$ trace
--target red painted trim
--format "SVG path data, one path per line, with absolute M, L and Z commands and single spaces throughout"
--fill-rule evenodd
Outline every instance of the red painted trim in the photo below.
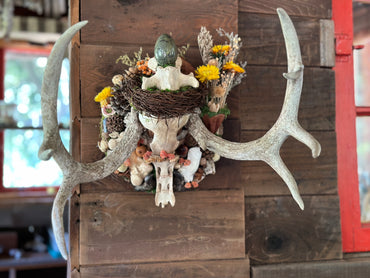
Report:
M 370 107 L 359 107 L 359 106 L 355 108 L 356 110 L 357 117 L 358 116 L 370 116 Z
M 353 57 L 352 52 L 343 51 L 346 53 L 336 53 L 335 77 L 336 81 L 336 119 L 338 174 L 338 191 L 340 199 L 343 251 L 346 252 L 358 252 L 370 250 L 370 227 L 361 224 L 361 215 L 359 197 L 359 190 L 357 168 L 356 135 L 356 116 L 364 113 L 368 114 L 369 110 L 360 107 L 356 110 L 355 104 L 354 91 Z M 349 41 L 353 45 L 352 0 L 336 0 L 332 1 L 333 17 L 337 42 L 345 41 L 344 45 L 348 46 Z
M 7 51 L 12 52 L 26 54 L 42 55 L 49 56 L 51 49 L 50 47 L 45 48 L 45 47 L 36 48 L 34 47 L 26 48 L 28 47 L 14 47 L 10 46 L 5 48 L 0 48 L 0 80 L 1 78 L 0 87 L 0 99 L 4 99 L 4 87 L 5 65 L 5 54 Z M 0 173 L 1 177 L 0 184 L 0 193 L 9 192 L 47 192 L 49 187 L 43 187 L 21 188 L 5 188 L 3 185 L 3 179 L 2 181 L 3 173 L 4 146 L 4 132 L 0 130 Z

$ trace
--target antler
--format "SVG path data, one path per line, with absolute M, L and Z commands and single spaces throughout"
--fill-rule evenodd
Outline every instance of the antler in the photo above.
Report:
M 82 163 L 75 161 L 65 148 L 61 140 L 58 127 L 57 115 L 56 111 L 57 105 L 57 99 L 58 85 L 62 62 L 65 51 L 71 39 L 81 28 L 87 24 L 87 21 L 83 21 L 69 28 L 57 41 L 50 55 L 45 71 L 41 94 L 41 106 L 43 122 L 44 139 L 39 151 L 39 158 L 43 160 L 47 160 L 53 157 L 63 172 L 63 180 L 53 204 L 52 215 L 52 224 L 57 244 L 62 255 L 66 260 L 68 256 L 64 237 L 63 214 L 65 204 L 72 194 L 74 186 L 81 183 L 85 183 L 104 178 L 113 172 L 126 160 L 136 147 L 142 133 L 142 127 L 139 123 L 137 117 L 137 113 L 132 110 L 125 118 L 126 128 L 123 138 L 112 152 L 101 160 L 91 163 Z
M 266 162 L 277 172 L 287 185 L 294 199 L 303 211 L 304 205 L 294 178 L 280 157 L 279 150 L 289 135 L 292 136 L 306 145 L 312 150 L 312 156 L 315 158 L 319 156 L 322 148 L 316 139 L 300 126 L 298 122 L 298 110 L 302 87 L 303 79 L 303 66 L 298 38 L 293 24 L 286 12 L 279 7 L 277 10 L 282 28 L 287 52 L 288 66 L 288 73 L 283 74 L 287 81 L 286 93 L 281 113 L 278 119 L 271 129 L 262 137 L 256 140 L 245 143 L 236 143 L 227 141 L 209 132 L 200 119 L 198 115 L 192 115 L 189 124 L 189 131 L 203 149 L 208 149 L 215 152 L 224 157 L 237 160 L 260 160 Z

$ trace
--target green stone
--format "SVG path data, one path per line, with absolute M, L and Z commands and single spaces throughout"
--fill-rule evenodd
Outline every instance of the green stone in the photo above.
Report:
M 178 54 L 177 47 L 173 39 L 170 35 L 166 34 L 162 34 L 157 40 L 155 45 L 154 52 L 155 57 L 159 66 L 163 67 L 170 66 L 175 66 L 175 64 Z

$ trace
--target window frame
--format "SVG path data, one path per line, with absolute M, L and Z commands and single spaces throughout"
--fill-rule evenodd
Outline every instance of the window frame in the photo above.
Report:
M 336 87 L 336 121 L 337 143 L 337 163 L 338 191 L 340 199 L 340 208 L 342 232 L 342 244 L 344 252 L 363 252 L 370 251 L 370 223 L 361 223 L 361 213 L 359 193 L 359 186 L 357 162 L 356 117 L 369 115 L 370 108 L 356 107 L 355 103 L 354 84 L 353 45 L 353 30 L 352 1 L 348 0 L 336 0 L 332 1 L 333 17 L 335 27 L 336 47 L 335 83 Z
M 5 56 L 7 51 L 17 52 L 27 54 L 27 53 L 45 55 L 49 56 L 52 49 L 52 45 L 40 46 L 22 42 L 2 43 L 0 45 L 0 100 L 4 100 L 4 95 L 5 65 Z M 26 197 L 45 196 L 55 195 L 60 186 L 49 187 L 51 186 L 30 187 L 24 188 L 8 188 L 4 187 L 3 183 L 3 179 L 1 178 L 0 185 L 0 194 L 9 193 L 13 197 L 15 193 L 15 195 L 23 197 L 26 195 Z M 3 170 L 4 156 L 4 142 L 5 144 L 4 131 L 6 129 L 0 129 L 0 172 L 2 178 L 4 174 Z

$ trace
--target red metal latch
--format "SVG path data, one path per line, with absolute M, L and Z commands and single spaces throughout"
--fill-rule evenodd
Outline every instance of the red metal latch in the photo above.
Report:
M 349 35 L 345 34 L 337 34 L 335 35 L 336 39 L 336 55 L 341 56 L 348 56 L 352 54 L 353 47 L 352 49 L 353 39 Z

